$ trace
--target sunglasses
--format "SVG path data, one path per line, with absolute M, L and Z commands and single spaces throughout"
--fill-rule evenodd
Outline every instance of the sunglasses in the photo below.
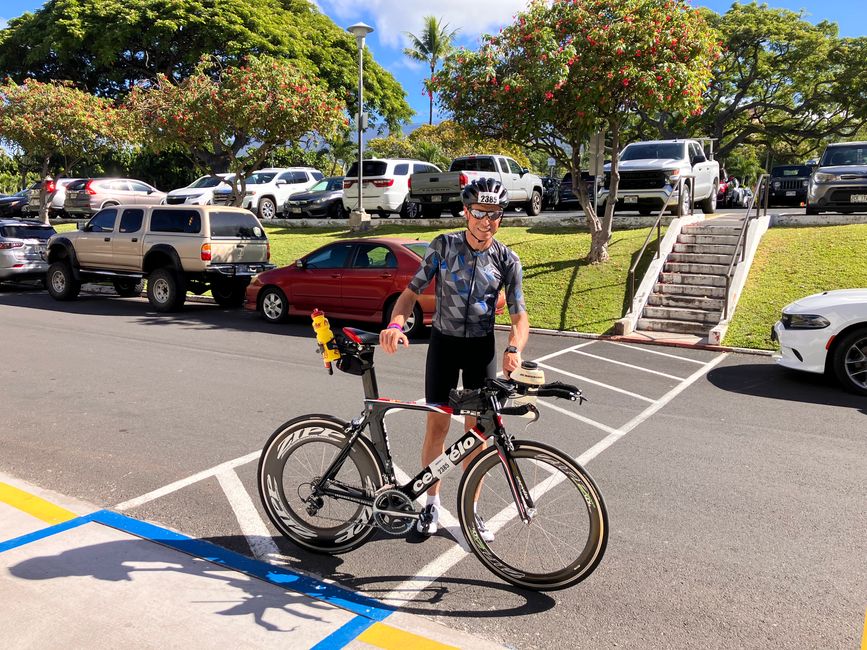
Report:
M 475 218 L 479 220 L 487 218 L 491 222 L 495 222 L 500 220 L 503 216 L 504 212 L 503 210 L 493 211 L 478 210 L 470 208 L 469 213 Z

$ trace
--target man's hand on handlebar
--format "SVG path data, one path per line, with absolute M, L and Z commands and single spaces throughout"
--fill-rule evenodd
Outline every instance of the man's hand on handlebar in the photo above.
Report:
M 397 351 L 399 344 L 405 347 L 409 346 L 408 338 L 403 331 L 395 327 L 388 327 L 380 331 L 380 344 L 384 351 L 389 354 L 393 354 Z

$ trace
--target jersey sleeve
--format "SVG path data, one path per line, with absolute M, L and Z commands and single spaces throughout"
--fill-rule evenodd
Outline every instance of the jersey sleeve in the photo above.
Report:
M 434 278 L 443 260 L 443 249 L 444 241 L 441 236 L 437 236 L 429 245 L 418 270 L 409 283 L 407 288 L 417 294 L 421 294 Z
M 506 299 L 510 315 L 515 315 L 527 311 L 525 303 L 522 284 L 523 280 L 523 272 L 522 265 L 518 256 L 512 251 L 508 249 L 505 280 L 505 287 Z

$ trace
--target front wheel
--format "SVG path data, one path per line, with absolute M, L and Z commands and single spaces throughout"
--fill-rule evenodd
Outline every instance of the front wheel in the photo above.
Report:
M 545 444 L 528 441 L 515 441 L 513 456 L 533 500 L 535 511 L 528 525 L 519 518 L 499 452 L 491 446 L 477 457 L 463 475 L 458 492 L 458 512 L 462 531 L 475 555 L 494 574 L 516 586 L 536 590 L 557 590 L 572 586 L 591 574 L 604 556 L 608 535 L 607 511 L 600 490 L 583 468 L 562 452 Z M 488 542 L 483 539 L 475 515 L 485 520 L 488 531 L 495 533 L 495 541 Z
M 712 214 L 716 211 L 717 203 L 717 195 L 718 191 L 716 185 L 713 186 L 711 194 L 701 202 L 701 207 L 704 214 Z
M 323 495 L 313 495 L 312 486 L 324 473 L 348 441 L 344 421 L 328 415 L 303 415 L 284 424 L 271 435 L 262 452 L 258 466 L 257 479 L 260 496 L 267 515 L 277 529 L 296 544 L 312 551 L 326 553 L 344 553 L 363 544 L 375 531 L 371 507 Z M 379 457 L 365 437 L 359 437 L 334 478 L 333 483 L 371 498 L 382 485 L 382 469 Z
M 46 277 L 46 284 L 48 292 L 55 300 L 62 301 L 67 301 L 74 300 L 79 294 L 81 287 L 81 283 L 76 280 L 72 269 L 70 265 L 67 261 L 59 261 L 52 264 L 49 268 Z
M 277 210 L 276 203 L 271 197 L 264 197 L 260 199 L 258 206 L 258 215 L 260 219 L 274 219 L 277 215 Z
M 859 328 L 849 333 L 835 345 L 832 358 L 833 370 L 838 380 L 848 391 L 859 394 L 867 395 L 867 328 Z
M 684 184 L 681 194 L 678 201 L 678 205 L 673 208 L 672 213 L 676 216 L 685 216 L 689 214 L 691 210 L 691 201 L 692 201 L 690 185 Z
M 526 214 L 529 216 L 537 216 L 542 211 L 542 194 L 537 190 L 533 190 L 530 200 L 526 206 Z

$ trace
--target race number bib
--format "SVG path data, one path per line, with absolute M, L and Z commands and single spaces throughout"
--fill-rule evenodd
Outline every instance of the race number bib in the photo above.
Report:
M 494 193 L 488 192 L 480 192 L 478 196 L 477 204 L 487 204 L 498 205 L 499 203 L 498 195 Z

